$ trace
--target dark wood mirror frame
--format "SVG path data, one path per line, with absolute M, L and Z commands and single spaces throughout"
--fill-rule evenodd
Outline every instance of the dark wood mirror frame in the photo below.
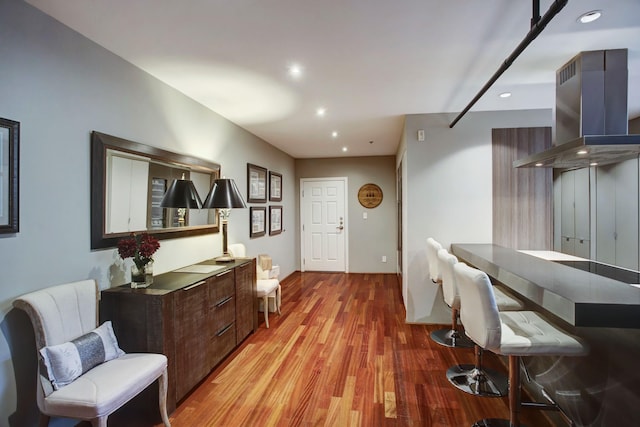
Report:
M 0 228 L 0 234 L 14 234 L 19 232 L 19 151 L 20 129 L 20 123 L 9 119 L 0 118 L 0 128 L 6 128 L 7 140 L 3 141 L 4 138 L 0 138 L 3 146 L 0 148 L 7 156 L 0 164 L 0 168 L 3 168 L 2 173 L 2 184 L 8 206 L 4 206 L 3 212 L 7 221 L 1 221 Z M 4 157 L 0 154 L 0 158 Z
M 106 185 L 106 168 L 107 150 L 114 150 L 144 156 L 165 163 L 188 168 L 194 171 L 212 173 L 215 179 L 220 176 L 220 165 L 195 157 L 175 153 L 147 145 L 135 142 L 98 132 L 94 130 L 91 135 L 91 249 L 100 249 L 116 247 L 118 240 L 131 232 L 105 233 Z M 216 220 L 215 224 L 162 229 L 145 231 L 159 239 L 169 239 L 195 236 L 219 232 L 219 226 Z

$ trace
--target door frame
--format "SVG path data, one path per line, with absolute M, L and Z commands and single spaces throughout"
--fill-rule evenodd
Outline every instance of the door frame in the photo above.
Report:
M 320 177 L 316 178 L 300 178 L 299 187 L 300 215 L 299 219 L 300 223 L 300 238 L 299 242 L 300 246 L 300 250 L 301 272 L 305 272 L 305 236 L 304 223 L 305 207 L 303 201 L 304 184 L 307 182 L 330 181 L 343 181 L 344 187 L 344 215 L 345 221 L 344 236 L 345 240 L 344 244 L 345 268 L 345 273 L 349 273 L 349 238 L 348 193 L 348 177 Z

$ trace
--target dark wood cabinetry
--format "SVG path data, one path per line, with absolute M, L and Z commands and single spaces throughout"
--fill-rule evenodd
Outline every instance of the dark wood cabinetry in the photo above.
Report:
M 255 259 L 239 259 L 234 262 L 220 266 L 218 270 L 209 274 L 171 272 L 156 276 L 153 285 L 144 289 L 132 289 L 126 285 L 101 291 L 100 314 L 101 321 L 111 320 L 121 348 L 127 352 L 154 352 L 166 354 L 169 361 L 169 384 L 167 406 L 169 411 L 173 411 L 180 400 L 257 327 Z
M 249 334 L 253 332 L 258 323 L 258 312 L 257 308 L 252 311 L 245 310 L 244 307 L 250 306 L 257 301 L 253 284 L 256 270 L 253 263 L 247 263 L 235 269 L 236 279 L 236 311 L 235 315 L 236 321 L 236 343 L 238 344 L 244 340 Z
M 236 297 L 236 282 L 244 279 L 237 275 L 237 270 L 243 267 L 239 266 L 234 270 L 229 270 L 210 279 L 209 294 L 209 310 L 210 342 L 208 355 L 209 357 L 209 366 L 215 366 L 237 345 L 235 337 L 237 324 L 236 319 L 236 305 L 238 310 L 245 311 L 246 306 L 242 307 L 240 302 Z

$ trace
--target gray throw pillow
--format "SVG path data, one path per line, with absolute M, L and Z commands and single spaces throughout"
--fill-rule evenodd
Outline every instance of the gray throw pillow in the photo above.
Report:
M 47 370 L 48 377 L 56 391 L 71 383 L 77 378 L 97 365 L 119 357 L 125 354 L 119 347 L 110 321 L 106 321 L 102 325 L 90 332 L 69 342 L 42 348 L 40 352 Z

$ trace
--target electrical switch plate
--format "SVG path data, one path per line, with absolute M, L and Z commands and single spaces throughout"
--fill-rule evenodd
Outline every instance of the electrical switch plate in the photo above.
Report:
M 387 257 L 383 255 L 382 258 L 382 262 L 387 262 Z
M 367 220 L 366 219 L 368 218 L 368 216 L 367 212 L 363 212 L 363 219 Z

